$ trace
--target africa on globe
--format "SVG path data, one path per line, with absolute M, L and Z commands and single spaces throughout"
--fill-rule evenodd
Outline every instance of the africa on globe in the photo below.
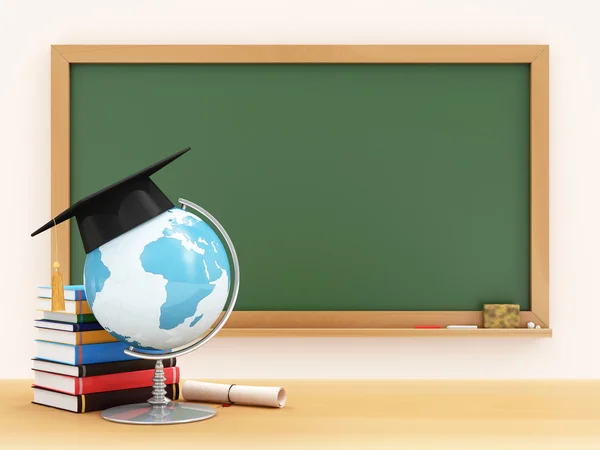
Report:
M 93 313 L 100 324 L 115 337 L 137 348 L 159 350 L 174 349 L 190 343 L 201 337 L 215 324 L 227 301 L 230 287 L 230 273 L 229 258 L 219 237 L 209 225 L 192 213 L 173 207 L 97 248 L 87 254 L 84 269 L 84 284 L 88 302 Z

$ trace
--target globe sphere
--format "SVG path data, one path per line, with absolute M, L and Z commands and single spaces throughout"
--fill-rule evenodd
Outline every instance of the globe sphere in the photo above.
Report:
M 191 343 L 203 336 L 217 321 L 226 304 L 230 288 L 230 270 L 229 259 L 221 239 L 207 223 L 190 212 L 174 207 L 112 240 L 87 254 L 84 269 L 84 282 L 87 299 L 91 309 L 98 322 L 117 339 L 137 348 L 155 350 L 175 349 Z

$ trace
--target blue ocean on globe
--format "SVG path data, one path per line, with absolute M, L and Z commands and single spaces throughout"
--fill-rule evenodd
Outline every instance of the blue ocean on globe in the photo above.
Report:
M 84 268 L 84 285 L 90 307 L 99 323 L 116 338 L 138 348 L 158 350 L 174 349 L 190 343 L 202 336 L 214 325 L 227 301 L 230 287 L 230 270 L 229 259 L 222 242 L 213 229 L 196 215 L 178 208 L 173 208 L 167 211 L 94 250 L 87 255 Z

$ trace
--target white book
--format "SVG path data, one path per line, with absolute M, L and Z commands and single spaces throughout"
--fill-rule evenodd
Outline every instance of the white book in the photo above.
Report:
M 63 363 L 55 363 L 50 361 L 38 360 L 37 359 L 33 361 L 33 370 L 60 374 L 75 377 L 80 377 L 80 370 L 79 366 L 68 365 Z
M 70 332 L 54 330 L 44 329 L 37 329 L 37 340 L 61 343 L 65 344 L 74 345 L 78 345 L 78 332 Z
M 79 412 L 79 396 L 75 396 L 47 390 L 36 388 L 34 388 L 33 402 L 39 404 L 74 412 Z
M 118 340 L 105 330 L 83 331 L 75 332 L 47 329 L 37 329 L 37 340 L 73 345 L 80 345 L 102 343 L 115 342 Z
M 76 314 L 65 313 L 61 312 L 43 311 L 42 316 L 44 320 L 64 322 L 75 324 L 80 322 L 79 318 L 80 316 Z
M 65 311 L 59 311 L 65 314 L 90 314 L 92 313 L 88 303 L 86 300 L 77 301 L 69 300 L 65 300 Z M 52 312 L 52 300 L 47 298 L 36 298 L 35 301 L 36 309 L 40 311 L 45 311 Z
M 84 285 L 74 285 L 72 286 L 64 286 L 64 300 L 83 300 L 87 297 L 85 297 Z M 47 298 L 52 298 L 52 290 L 51 286 L 38 286 L 38 297 Z
M 76 384 L 82 380 L 81 378 L 72 377 L 61 375 L 44 372 L 35 372 L 34 377 L 34 385 L 41 388 L 54 390 L 74 395 L 78 395 Z

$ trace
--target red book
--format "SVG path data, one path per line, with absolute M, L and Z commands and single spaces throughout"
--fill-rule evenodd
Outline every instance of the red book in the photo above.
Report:
M 88 394 L 112 391 L 142 388 L 152 386 L 152 379 L 154 375 L 154 369 L 145 370 L 130 372 L 87 377 L 73 377 L 41 371 L 35 371 L 34 386 L 55 391 L 76 395 Z M 165 384 L 175 384 L 179 383 L 179 367 L 170 367 L 164 369 L 166 379 Z

